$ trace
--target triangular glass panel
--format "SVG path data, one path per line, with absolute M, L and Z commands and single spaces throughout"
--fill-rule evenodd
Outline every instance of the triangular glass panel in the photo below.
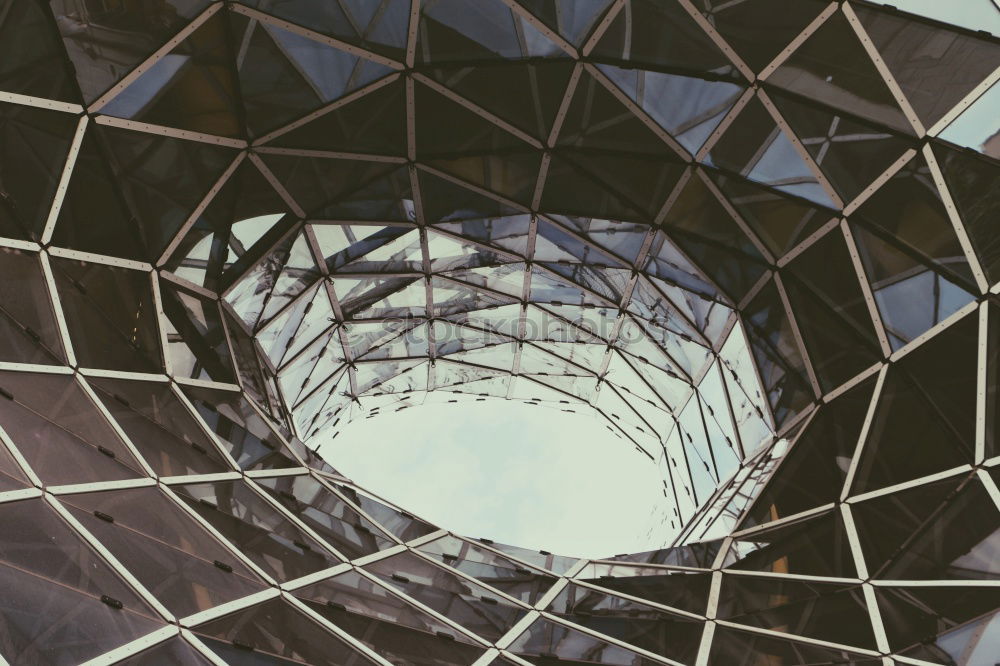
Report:
M 723 80 L 708 80 L 697 77 L 663 72 L 647 71 L 640 69 L 625 69 L 610 65 L 598 65 L 599 69 L 691 154 L 695 155 L 745 89 L 736 83 Z
M 391 0 L 378 4 L 355 0 L 336 4 L 316 3 L 311 0 L 287 0 L 276 5 L 267 0 L 240 0 L 245 4 L 262 9 L 278 17 L 390 58 L 401 60 L 405 57 L 410 10 L 409 0 Z
M 535 16 L 568 41 L 579 48 L 598 20 L 612 4 L 612 0 L 519 0 L 519 4 L 527 9 Z
M 309 475 L 298 475 L 256 480 L 259 485 L 278 502 L 348 559 L 355 559 L 385 549 L 396 543 L 383 533 L 378 526 L 363 516 L 340 497 Z
M 814 205 L 805 200 L 787 195 L 779 190 L 758 186 L 748 181 L 712 170 L 708 173 L 723 195 L 743 219 L 776 257 L 780 257 L 811 235 L 831 219 L 832 212 Z
M 112 369 L 137 372 L 160 372 L 162 365 L 162 354 L 149 272 L 61 258 L 53 258 L 51 262 L 71 341 L 79 364 L 84 367 Z
M 322 114 L 316 118 L 274 139 L 272 143 L 280 147 L 320 150 L 359 152 L 403 157 L 406 153 L 406 133 L 404 80 L 400 78 Z
M 188 514 L 156 488 L 137 488 L 60 496 L 62 503 L 118 560 L 172 612 L 181 618 L 265 589 L 264 582 Z
M 775 105 L 844 202 L 849 202 L 862 192 L 909 148 L 913 147 L 912 141 L 877 126 L 861 122 L 783 95 L 775 94 L 771 96 Z
M 722 579 L 717 617 L 736 623 L 872 650 L 877 648 L 871 623 L 857 618 L 867 618 L 867 604 L 860 584 L 848 584 L 726 574 Z
M 62 341 L 57 327 L 40 261 L 37 254 L 11 248 L 2 248 L 0 276 L 0 361 L 51 365 L 63 363 L 65 359 Z
M 349 572 L 296 590 L 293 594 L 313 610 L 365 644 L 391 663 L 419 663 L 425 656 L 433 655 L 435 661 L 448 666 L 458 666 L 473 663 L 486 649 L 436 617 L 404 601 L 385 588 L 357 572 Z
M 218 302 L 193 292 L 188 292 L 168 280 L 160 282 L 164 313 L 166 317 L 167 354 L 170 360 L 172 372 L 176 376 L 232 383 L 236 380 L 226 334 Z
M 733 76 L 735 71 L 730 61 L 688 13 L 677 2 L 665 3 L 654 0 L 632 0 L 626 10 L 619 12 L 591 52 L 591 56 L 652 66 L 648 69 L 678 70 L 702 74 L 709 73 L 720 76 Z
M 5 536 L 0 547 L 0 586 L 4 591 L 4 603 L 0 616 L 4 625 L 4 657 L 12 663 L 82 663 L 167 626 L 157 613 L 40 498 L 0 504 L 0 521 L 4 526 Z
M 277 581 L 282 582 L 330 568 L 340 561 L 308 533 L 290 520 L 242 480 L 209 482 L 176 486 L 171 488 L 183 501 L 242 553 Z
M 713 146 L 707 158 L 707 163 L 730 171 L 757 183 L 768 186 L 832 209 L 837 207 L 819 183 L 813 170 L 800 155 L 790 138 L 776 122 L 762 102 L 754 95 Z
M 700 642 L 701 622 L 692 618 L 672 614 L 659 608 L 576 584 L 571 584 L 562 589 L 547 609 L 562 619 L 617 639 L 680 663 L 690 663 L 695 660 Z
M 295 467 L 300 465 L 267 423 L 253 408 L 246 397 L 238 393 L 206 388 L 185 386 L 184 392 L 210 430 L 217 435 L 217 439 L 243 470 L 279 469 Z
M 975 429 L 976 378 L 976 351 L 978 343 L 978 319 L 974 311 L 909 353 L 888 369 L 876 412 L 859 460 L 853 487 L 854 492 L 864 492 L 943 471 L 973 461 Z
M 996 240 L 996 220 L 1000 210 L 1000 166 L 996 161 L 965 151 L 960 152 L 937 143 L 934 149 L 950 192 L 972 246 L 979 257 L 984 271 L 990 283 L 1000 282 L 1000 247 Z
M 923 124 L 929 128 L 994 71 L 1000 63 L 1000 45 L 981 36 L 948 29 L 942 26 L 915 20 L 895 13 L 862 6 L 857 9 L 857 16 L 886 65 Z
M 33 3 L 8 2 L 4 14 L 0 24 L 0 90 L 26 95 L 69 102 L 79 102 L 80 94 L 66 55 L 69 50 L 78 58 L 84 57 L 86 37 L 74 35 L 64 46 L 46 7 Z M 100 68 L 93 73 L 99 78 L 116 76 L 116 72 Z M 93 86 L 108 85 L 108 80 L 91 82 Z M 87 93 L 95 96 L 99 92 L 88 88 Z M 39 71 L 45 71 L 47 76 L 37 76 Z
M 339 666 L 346 664 L 361 666 L 373 666 L 378 663 L 368 658 L 284 599 L 277 598 L 230 614 L 195 627 L 191 630 L 225 663 L 247 663 L 248 657 L 261 666 L 282 666 L 307 663 L 316 666 Z
M 565 55 L 560 48 L 517 13 L 500 0 L 483 0 L 471 8 L 458 0 L 442 0 L 422 7 L 416 49 L 418 61 L 422 64 L 456 61 L 463 62 L 472 60 L 511 59 Z
M 822 391 L 831 391 L 880 359 L 881 353 L 868 308 L 844 238 L 837 228 L 811 245 L 782 271 L 782 278 L 794 316 Z
M 159 12 L 146 12 L 133 8 L 125 9 L 113 6 L 90 7 L 82 17 L 76 4 L 60 1 L 52 7 L 54 23 L 66 27 L 60 31 L 66 54 L 70 60 L 86 104 L 91 103 L 169 40 L 210 4 L 209 0 L 167 0 Z M 95 49 L 94 44 L 106 44 L 111 35 L 130 35 L 130 47 L 120 44 Z
M 821 665 L 832 664 L 839 666 L 881 666 L 883 662 L 880 657 L 857 653 L 845 649 L 779 638 L 770 635 L 740 631 L 726 626 L 717 626 L 713 639 L 711 651 L 708 658 L 710 663 L 739 663 L 749 655 L 759 655 L 761 659 L 776 663 Z
M 486 67 L 468 67 L 457 64 L 428 70 L 427 74 L 440 83 L 540 141 L 546 141 L 552 129 L 573 69 L 573 62 L 568 59 L 547 59 L 509 64 L 499 64 Z
M 849 112 L 909 134 L 913 134 L 913 129 L 843 13 L 836 11 L 768 77 L 768 82 L 824 105 Z
M 960 475 L 857 503 L 852 505 L 852 513 L 869 573 L 872 577 L 893 580 L 995 580 L 1000 572 L 1000 564 L 995 556 L 1000 530 L 1000 512 L 987 497 L 987 492 L 976 476 Z
M 820 407 L 816 415 L 801 433 L 742 524 L 743 528 L 786 517 L 839 500 L 870 402 L 876 380 L 874 376 Z M 808 485 L 801 482 L 802 478 L 809 478 Z
M 184 279 L 209 288 L 216 288 L 223 272 L 244 255 L 254 242 L 265 235 L 291 209 L 250 160 L 244 160 L 181 239 L 165 267 Z
M 863 227 L 855 223 L 852 229 L 872 291 L 892 348 L 898 350 L 975 299 L 969 288 L 962 285 L 950 274 L 946 275 L 935 270 L 933 260 L 922 256 L 918 251 L 898 245 L 905 241 L 887 233 L 884 228 Z M 921 229 L 915 239 L 938 251 L 933 244 L 935 240 L 940 244 L 941 238 L 921 238 Z M 944 229 L 944 247 L 950 242 L 948 230 Z M 958 262 L 965 263 L 964 255 L 960 255 Z
M 732 3 L 706 4 L 702 12 L 712 25 L 752 70 L 758 73 L 765 67 L 814 19 L 827 7 L 822 0 L 751 0 L 747 2 Z
M 168 53 L 163 56 L 102 108 L 101 112 L 108 115 L 190 131 L 228 137 L 243 137 L 245 112 L 239 99 L 240 90 L 235 67 L 226 11 L 218 11 Z
M 0 103 L 0 156 L 3 166 L 0 170 L 0 235 L 21 240 L 39 240 L 45 225 L 53 199 L 59 186 L 60 174 L 70 149 L 77 119 L 68 114 L 13 104 Z M 0 22 L 0 43 L 3 43 L 4 22 Z M 0 82 L 4 76 L 0 70 Z M 5 21 L 12 21 L 9 15 Z
M 814 515 L 750 534 L 736 539 L 730 557 L 735 558 L 726 566 L 741 570 L 832 577 L 857 578 L 858 574 L 841 514 L 836 508 L 818 515 Z
M 106 408 L 155 472 L 161 476 L 178 476 L 192 474 L 206 474 L 230 471 L 230 467 L 218 452 L 213 442 L 195 421 L 167 383 L 93 377 L 87 379 Z

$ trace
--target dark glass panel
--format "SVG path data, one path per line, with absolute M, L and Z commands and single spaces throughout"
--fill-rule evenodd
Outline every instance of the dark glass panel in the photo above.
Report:
M 865 227 L 855 223 L 852 230 L 891 347 L 896 351 L 953 314 L 974 299 L 973 293 L 934 268 L 931 260 L 925 259 L 917 252 L 901 245 L 902 241 L 875 228 Z M 964 263 L 964 256 L 960 256 L 957 261 Z
M 410 553 L 401 553 L 364 567 L 385 583 L 490 641 L 497 641 L 526 614 L 526 610 L 509 602 L 487 587 L 473 582 Z M 534 575 L 526 572 L 525 577 Z
M 775 105 L 844 202 L 850 202 L 864 190 L 909 148 L 913 147 L 912 142 L 882 127 L 863 122 L 802 100 L 774 93 L 772 98 Z
M 881 658 L 864 656 L 846 650 L 820 646 L 736 630 L 725 626 L 717 626 L 715 631 L 708 663 L 732 666 L 754 666 L 761 663 L 813 665 L 862 666 L 879 666 L 883 663 Z
M 558 135 L 557 146 L 582 150 L 604 150 L 647 154 L 660 156 L 669 159 L 676 159 L 676 155 L 661 138 L 633 114 L 603 85 L 591 75 L 585 73 L 578 82 Z
M 601 573 L 600 577 L 589 577 L 585 571 L 581 580 L 613 592 L 618 592 L 697 614 L 703 614 L 706 610 L 708 594 L 712 574 L 650 567 L 614 567 L 610 569 L 599 568 L 595 573 Z
M 78 121 L 73 115 L 12 104 L 0 104 L 0 205 L 0 235 L 23 240 L 40 240 Z M 8 14 L 6 21 L 0 18 L 0 43 L 6 43 L 3 36 L 4 26 L 14 19 Z M 14 0 L 0 5 L 0 16 L 7 12 Z M 0 90 L 10 90 L 1 84 Z M 0 70 L 0 82 L 4 74 Z M 0 62 L 5 62 L 1 54 Z
M 109 102 L 102 110 L 105 114 L 196 132 L 237 138 L 244 134 L 244 113 L 239 98 L 239 86 L 234 65 L 233 40 L 227 18 L 228 11 L 218 11 Z
M 413 516 L 398 509 L 391 507 L 349 487 L 338 484 L 334 484 L 337 489 L 352 502 L 375 520 L 383 527 L 388 530 L 401 541 L 406 542 L 420 537 L 435 531 L 435 527 Z
M 857 444 L 863 422 L 868 411 L 876 380 L 874 376 L 826 404 L 822 405 L 785 457 L 741 526 L 744 528 L 797 514 L 803 511 L 839 500 Z
M 699 176 L 693 175 L 669 211 L 663 223 L 668 235 L 700 266 L 710 268 L 714 280 L 735 302 L 743 297 L 766 270 L 763 257 L 757 248 L 722 205 L 711 190 Z
M 410 8 L 409 0 L 388 0 L 377 4 L 363 3 L 317 3 L 312 0 L 282 0 L 275 2 L 268 0 L 242 0 L 243 4 L 260 8 L 278 17 L 383 55 L 402 60 L 405 54 Z
M 265 589 L 263 582 L 185 512 L 155 488 L 132 489 L 60 496 L 73 514 L 166 608 L 180 618 Z
M 416 157 L 425 159 L 441 156 L 455 157 L 469 155 L 527 149 L 531 147 L 517 137 L 447 97 L 425 85 L 416 84 L 414 94 L 414 104 L 418 110 L 418 117 L 416 121 Z
M 373 523 L 365 518 L 342 499 L 309 475 L 258 479 L 258 483 L 288 510 L 346 557 L 351 560 L 382 550 L 395 544 Z
M 158 320 L 148 272 L 68 259 L 52 258 L 52 266 L 70 337 L 78 363 L 84 367 L 153 373 L 161 372 L 162 358 L 157 324 Z
M 573 623 L 682 663 L 693 663 L 697 655 L 701 637 L 702 622 L 683 616 L 671 614 L 658 608 L 601 592 L 584 586 L 570 584 L 553 600 L 548 610 Z
M 427 75 L 530 135 L 541 141 L 546 141 L 552 128 L 574 66 L 571 60 L 548 60 L 536 60 L 515 64 L 499 63 L 486 66 L 436 68 L 428 71 Z
M 1000 65 L 1000 44 L 979 36 L 948 29 L 944 26 L 921 21 L 902 15 L 860 5 L 857 9 L 857 15 L 902 91 L 925 126 L 929 128 Z
M 728 201 L 775 256 L 779 258 L 830 220 L 831 213 L 808 202 L 772 189 L 758 186 L 748 181 L 713 170 L 707 171 Z
M 839 229 L 833 229 L 788 264 L 782 274 L 789 301 L 822 391 L 830 391 L 881 359 L 881 353 L 868 308 L 843 235 Z
M 278 223 L 282 215 L 289 212 L 288 206 L 250 160 L 244 160 L 211 201 L 209 205 L 185 234 L 165 266 L 169 270 L 194 283 L 212 289 L 218 288 L 222 273 L 243 256 L 252 245 Z
M 160 280 L 160 286 L 164 313 L 167 318 L 167 353 L 170 358 L 172 374 L 176 376 L 230 383 L 235 383 L 235 376 L 229 347 L 218 302 L 185 290 L 168 280 Z
M 784 193 L 803 198 L 825 207 L 834 208 L 835 203 L 819 183 L 813 169 L 802 157 L 793 143 L 791 135 L 779 127 L 771 114 L 758 97 L 753 96 L 709 151 L 706 163 L 733 173 L 759 184 L 772 187 Z
M 962 248 L 933 179 L 930 169 L 922 155 L 916 155 L 873 194 L 852 216 L 852 220 L 862 222 L 870 229 L 896 242 L 917 261 L 931 266 L 968 291 L 976 290 L 976 285 Z M 898 266 L 896 273 L 905 273 L 905 266 Z
M 975 651 L 976 643 L 982 642 L 987 650 L 996 640 L 995 629 L 990 630 L 988 626 L 995 618 L 1000 604 L 1000 587 L 957 587 L 937 586 L 929 587 L 875 586 L 875 594 L 890 648 L 908 656 L 943 664 L 976 664 L 980 653 Z M 969 628 L 982 633 L 977 641 L 966 637 L 964 641 L 953 629 L 985 613 L 982 623 L 975 623 Z M 996 657 L 995 653 L 980 663 L 987 664 Z
M 459 0 L 440 0 L 422 7 L 416 49 L 418 62 L 424 64 L 457 61 L 474 61 L 567 55 L 563 51 L 506 5 L 496 0 L 486 0 L 470 5 Z
M 172 638 L 156 646 L 143 651 L 116 663 L 121 666 L 212 666 L 212 662 L 185 641 L 179 638 Z
M 294 591 L 295 596 L 305 602 L 315 611 L 346 631 L 392 663 L 404 666 L 462 666 L 473 663 L 486 650 L 447 624 L 414 606 L 409 605 L 369 579 L 356 572 L 349 572 Z
M 629 650 L 576 630 L 564 625 L 555 623 L 545 619 L 540 619 L 535 622 L 507 648 L 510 652 L 538 666 L 553 666 L 561 664 L 582 666 L 604 664 L 608 665 L 653 666 L 658 663 Z
M 835 509 L 829 512 L 758 532 L 737 539 L 733 545 L 736 561 L 726 566 L 745 570 L 823 576 L 854 578 L 858 576 L 840 512 Z
M 308 664 L 315 666 L 342 666 L 346 664 L 362 666 L 374 663 L 280 597 L 192 628 L 194 632 L 218 655 L 228 663 L 257 666 Z
M 934 149 L 951 195 L 975 251 L 990 282 L 1000 281 L 1000 241 L 996 232 L 996 221 L 1000 215 L 1000 166 L 996 161 L 981 157 L 967 151 L 960 152 L 940 144 L 935 144 Z
M 37 254 L 5 247 L 0 249 L 0 361 L 50 365 L 64 363 L 64 354 L 61 336 L 56 324 L 47 286 Z
M 804 360 L 798 347 L 778 291 L 773 281 L 769 281 L 757 294 L 744 311 L 744 317 L 748 341 L 758 366 L 763 386 L 778 426 L 805 408 L 814 396 L 807 377 Z
M 143 258 L 154 263 L 236 155 L 235 151 L 203 142 L 182 140 L 155 134 L 143 133 L 102 126 L 99 131 L 107 147 L 107 160 L 115 176 L 115 183 L 122 191 L 130 209 L 137 218 L 129 223 L 138 227 L 146 253 Z M 81 220 L 87 226 L 93 226 L 92 218 Z
M 871 624 L 863 619 L 867 617 L 867 605 L 860 585 L 849 585 L 727 574 L 723 576 L 717 617 L 734 622 L 786 633 L 869 649 L 876 649 L 875 638 Z
M 27 95 L 78 103 L 80 94 L 66 60 L 66 56 L 59 38 L 59 33 L 45 7 L 40 3 L 23 2 L 19 0 L 1 0 L 0 5 L 0 85 L 0 90 Z M 45 71 L 45 76 L 38 76 L 39 71 Z
M 119 3 L 87 2 L 82 6 L 75 0 L 51 0 L 51 9 L 63 40 L 63 46 L 71 61 L 85 102 L 92 102 L 165 43 L 208 5 L 210 0 L 166 0 L 154 6 Z
M 0 424 L 36 474 L 47 486 L 135 478 L 144 475 L 131 453 L 84 392 L 72 375 L 56 375 L 14 372 L 0 372 L 0 385 L 6 395 L 0 396 Z
M 246 115 L 247 128 L 251 136 L 261 136 L 270 130 L 279 127 L 319 106 L 322 99 L 303 73 L 291 62 L 288 53 L 276 39 L 275 34 L 289 34 L 240 14 L 229 13 L 230 28 L 236 43 L 241 45 L 240 56 L 236 62 L 239 79 L 239 93 Z
M 114 162 L 101 127 L 91 123 L 87 128 L 57 220 L 52 239 L 52 245 L 88 252 L 145 261 L 151 258 L 137 219 L 123 195 L 118 173 L 113 167 Z M 101 224 L 95 224 L 93 220 L 100 220 Z
M 258 566 L 280 582 L 289 580 L 332 567 L 340 561 L 242 481 L 222 481 L 172 487 L 184 501 Z
M 913 131 L 886 84 L 868 55 L 844 14 L 837 10 L 768 78 L 768 83 L 776 85 L 823 104 L 855 114 L 908 133 Z
M 675 69 L 720 75 L 733 74 L 733 67 L 726 57 L 680 5 L 649 0 L 630 0 L 626 9 L 619 12 L 591 53 L 595 57 L 651 65 L 650 69 Z
M 265 155 L 264 161 L 284 187 L 307 213 L 320 210 L 341 200 L 367 184 L 395 169 L 395 165 L 377 162 L 274 155 Z
M 0 504 L 0 532 L 5 536 L 0 542 L 0 625 L 3 635 L 3 656 L 11 663 L 58 665 L 79 664 L 164 626 L 159 617 L 94 551 L 81 540 L 42 499 L 33 499 Z
M 299 466 L 299 462 L 294 459 L 281 440 L 264 419 L 255 411 L 246 397 L 239 393 L 207 388 L 184 386 L 184 393 L 190 399 L 209 428 L 218 436 L 219 440 L 243 470 L 279 469 Z
M 30 486 L 31 484 L 15 460 L 5 447 L 0 446 L 0 492 L 6 492 L 12 490 L 19 490 Z
M 523 602 L 534 604 L 556 579 L 552 576 L 533 569 L 499 554 L 466 541 L 451 536 L 447 536 L 424 545 L 418 546 L 418 550 L 462 572 Z
M 88 382 L 119 425 L 158 476 L 177 476 L 191 474 L 206 474 L 231 470 L 217 450 L 211 439 L 202 431 L 188 411 L 173 392 L 168 383 L 146 382 L 93 377 Z
M 854 493 L 872 490 L 942 471 L 972 461 L 974 450 L 976 387 L 976 351 L 978 343 L 978 319 L 975 311 L 905 356 L 888 370 L 873 422 L 862 450 L 853 486 Z
M 775 58 L 826 6 L 821 0 L 751 0 L 738 3 L 714 3 L 699 7 L 719 33 L 754 72 L 759 72 Z
M 977 478 L 973 477 L 959 488 L 960 479 L 954 477 L 855 504 L 852 511 L 870 575 L 879 578 L 901 580 L 952 579 L 1000 580 L 1000 513 Z
M 406 155 L 406 131 L 404 91 L 404 79 L 400 78 L 330 111 L 275 139 L 273 144 L 284 147 L 323 150 L 358 152 L 402 156 Z

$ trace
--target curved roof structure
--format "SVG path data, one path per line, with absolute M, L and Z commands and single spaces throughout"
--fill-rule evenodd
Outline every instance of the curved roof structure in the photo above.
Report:
M 1000 219 L 1000 9 L 991 1 L 891 7 L 859 0 L 294 0 L 0 1 L 0 553 L 0 664 L 609 664 L 986 664 L 999 653 L 1000 454 L 996 433 L 1000 260 L 995 228 Z M 596 412 L 624 446 L 648 456 L 663 481 L 662 549 L 592 561 L 473 539 L 442 530 L 354 484 L 315 452 L 348 421 L 436 401 L 511 399 L 563 410 Z

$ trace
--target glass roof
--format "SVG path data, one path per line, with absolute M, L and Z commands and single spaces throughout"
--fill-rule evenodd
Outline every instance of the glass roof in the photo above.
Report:
M 997 2 L 770 0 L 286 0 L 0 1 L 0 664 L 536 664 L 991 664 L 997 645 L 1000 450 L 997 446 L 1000 141 L 997 137 L 1000 46 Z M 500 402 L 592 414 L 615 447 L 643 462 L 661 489 L 648 549 L 598 560 L 454 534 L 350 479 L 330 442 L 398 410 L 485 409 Z M 599 487 L 592 473 L 573 492 Z

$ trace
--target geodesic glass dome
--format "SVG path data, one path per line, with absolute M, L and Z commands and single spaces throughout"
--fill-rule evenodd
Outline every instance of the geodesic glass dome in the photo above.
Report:
M 637 665 L 993 664 L 1000 654 L 1000 453 L 997 418 L 1000 341 L 1000 10 L 992 0 L 898 1 L 900 8 L 856 0 L 0 0 L 0 664 Z M 391 504 L 345 477 L 316 451 L 349 422 L 427 403 L 504 400 L 599 416 L 623 448 L 647 457 L 662 481 L 657 550 L 590 560 L 455 535 Z

